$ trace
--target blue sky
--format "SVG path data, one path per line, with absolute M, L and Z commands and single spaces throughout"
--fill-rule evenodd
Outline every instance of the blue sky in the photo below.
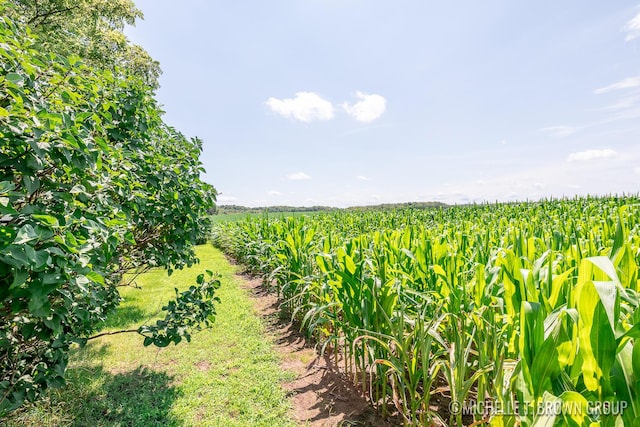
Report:
M 640 3 L 586 0 L 523 2 L 503 0 L 438 2 L 423 0 L 346 0 L 198 1 L 136 0 L 146 19 L 126 31 L 130 39 L 150 52 L 163 68 L 158 97 L 166 112 L 165 120 L 187 135 L 204 139 L 202 159 L 207 172 L 204 178 L 219 190 L 219 203 L 253 206 L 284 205 L 318 205 L 345 206 L 414 201 L 439 201 L 451 203 L 537 199 L 550 196 L 640 192 Z

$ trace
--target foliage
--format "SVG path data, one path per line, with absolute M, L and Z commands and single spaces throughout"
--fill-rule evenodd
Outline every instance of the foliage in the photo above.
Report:
M 216 293 L 224 303 L 217 306 L 216 327 L 199 332 L 190 343 L 158 349 L 152 346 L 144 347 L 139 335 L 133 334 L 116 334 L 88 342 L 86 346 L 72 350 L 66 377 L 67 384 L 48 393 L 46 398 L 15 411 L 0 422 L 3 427 L 86 426 L 120 426 L 137 427 L 158 426 L 291 427 L 300 425 L 291 420 L 290 399 L 282 384 L 296 378 L 294 373 L 280 369 L 280 360 L 266 331 L 264 319 L 254 309 L 254 303 L 237 273 L 238 267 L 230 264 L 224 255 L 209 244 L 195 248 L 202 264 L 177 271 L 169 277 L 160 269 L 154 269 L 136 277 L 137 286 L 120 289 L 124 303 L 108 318 L 106 332 L 116 332 L 122 328 L 136 328 L 141 322 L 152 323 L 165 316 L 159 310 L 173 294 L 175 285 L 182 292 L 188 289 L 203 268 L 215 270 L 224 285 Z
M 143 18 L 142 12 L 136 8 L 133 0 L 8 0 L 14 7 L 8 9 L 8 16 L 29 26 L 37 37 L 33 45 L 42 52 L 55 52 L 64 56 L 76 55 L 82 58 L 89 66 L 103 70 L 131 73 L 143 79 L 147 85 L 157 87 L 160 67 L 143 48 L 129 42 L 123 32 L 125 24 L 134 25 L 137 19 Z
M 202 169 L 199 159 L 202 141 L 189 140 L 163 122 L 151 89 L 136 77 L 88 66 L 80 58 L 41 52 L 28 28 L 9 18 L 12 6 L 3 0 L 0 4 L 0 193 L 0 415 L 19 406 L 25 400 L 34 400 L 44 389 L 62 384 L 70 344 L 74 341 L 82 342 L 99 328 L 101 323 L 120 301 L 117 289 L 123 272 L 157 266 L 172 270 L 197 263 L 192 245 L 210 227 L 205 211 L 213 205 L 216 190 L 199 180 Z M 198 287 L 204 289 L 212 284 L 203 280 Z
M 246 265 L 249 271 L 263 276 L 282 295 L 282 308 L 300 321 L 307 332 L 344 357 L 345 368 L 384 412 L 392 405 L 410 425 L 456 425 L 489 423 L 495 426 L 640 426 L 640 280 L 640 206 L 637 195 L 497 205 L 457 206 L 443 209 L 349 212 L 340 211 L 297 218 L 249 217 L 244 221 L 215 224 L 214 242 Z M 433 409 L 432 401 L 438 394 L 440 402 L 451 402 L 450 408 Z
M 157 321 L 155 325 L 142 325 L 137 332 L 145 337 L 144 342 L 145 347 L 152 344 L 159 347 L 165 347 L 171 343 L 178 344 L 183 338 L 191 342 L 191 332 L 201 330 L 203 326 L 208 328 L 215 318 L 216 312 L 214 301 L 220 302 L 219 298 L 215 296 L 215 292 L 220 286 L 219 280 L 205 281 L 205 274 L 199 274 L 196 281 L 199 286 L 190 286 L 189 289 L 180 293 L 176 287 L 176 298 L 161 309 L 166 312 L 165 318 Z M 211 276 L 213 272 L 207 271 L 207 275 Z

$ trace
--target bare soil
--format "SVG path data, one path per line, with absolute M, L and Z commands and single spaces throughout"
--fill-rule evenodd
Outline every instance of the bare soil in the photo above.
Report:
M 292 417 L 303 425 L 313 427 L 348 426 L 389 427 L 402 424 L 400 420 L 384 420 L 335 363 L 333 358 L 326 355 L 322 356 L 314 349 L 288 320 L 280 318 L 278 307 L 280 303 L 275 294 L 269 292 L 262 284 L 260 279 L 243 276 L 245 287 L 249 290 L 254 299 L 257 312 L 266 319 L 269 333 L 274 337 L 276 348 L 281 357 L 282 369 L 295 373 L 297 378 L 283 386 L 290 394 L 293 407 Z

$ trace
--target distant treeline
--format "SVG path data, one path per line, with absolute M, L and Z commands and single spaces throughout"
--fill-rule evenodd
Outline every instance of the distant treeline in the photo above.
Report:
M 237 205 L 219 205 L 213 213 L 216 214 L 235 214 L 273 212 L 273 213 L 290 212 L 313 212 L 337 210 L 337 208 L 325 206 L 299 207 L 289 206 L 280 206 L 258 207 L 248 207 Z
M 248 207 L 236 205 L 218 205 L 211 214 L 233 214 L 256 213 L 270 212 L 274 213 L 295 212 L 317 212 L 341 210 L 340 208 L 325 206 L 313 206 L 309 207 L 291 206 Z M 439 202 L 409 202 L 405 203 L 395 203 L 374 205 L 350 207 L 343 209 L 348 211 L 371 210 L 390 210 L 403 208 L 422 209 L 437 207 L 446 207 L 449 205 Z

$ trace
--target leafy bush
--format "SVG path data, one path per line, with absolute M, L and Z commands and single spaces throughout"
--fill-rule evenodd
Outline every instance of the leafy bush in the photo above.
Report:
M 164 123 L 150 87 L 140 78 L 121 70 L 117 73 L 86 66 L 81 59 L 35 51 L 33 37 L 27 27 L 8 18 L 8 2 L 0 1 L 0 415 L 18 407 L 25 400 L 35 400 L 46 388 L 62 384 L 70 345 L 74 342 L 82 342 L 99 328 L 101 323 L 120 301 L 118 289 L 123 272 L 154 266 L 166 268 L 170 271 L 197 263 L 192 244 L 210 227 L 206 213 L 214 204 L 216 190 L 199 179 L 203 170 L 199 160 L 202 144 L 198 139 L 190 140 Z M 213 292 L 207 291 L 197 295 L 211 299 Z M 198 287 L 210 287 L 212 283 L 202 280 Z M 214 314 L 208 305 L 207 319 Z

